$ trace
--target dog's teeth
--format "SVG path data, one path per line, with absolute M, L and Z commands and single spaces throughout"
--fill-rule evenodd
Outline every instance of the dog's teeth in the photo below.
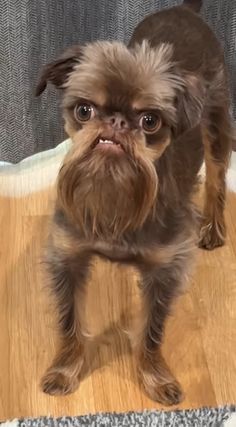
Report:
M 109 140 L 105 139 L 107 140 L 99 139 L 99 143 L 104 144 L 113 144 L 113 141 Z

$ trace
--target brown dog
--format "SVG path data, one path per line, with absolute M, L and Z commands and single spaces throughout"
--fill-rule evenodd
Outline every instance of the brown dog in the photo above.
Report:
M 38 96 L 45 88 L 48 81 L 63 89 L 64 111 L 67 132 L 74 144 L 65 159 L 58 178 L 58 194 L 53 224 L 47 252 L 47 261 L 53 289 L 57 299 L 62 337 L 62 345 L 54 361 L 42 381 L 42 389 L 49 394 L 64 394 L 74 391 L 79 386 L 79 375 L 83 364 L 87 339 L 84 332 L 83 303 L 87 277 L 94 254 L 135 266 L 142 276 L 143 310 L 135 340 L 139 375 L 145 389 L 151 398 L 168 405 L 181 401 L 181 390 L 162 357 L 161 346 L 165 321 L 173 300 L 178 294 L 190 265 L 195 241 L 196 212 L 191 200 L 197 183 L 197 177 L 205 151 L 206 173 L 206 194 L 203 225 L 201 229 L 200 246 L 209 249 L 222 245 L 225 238 L 224 208 L 225 196 L 225 176 L 231 148 L 232 133 L 228 108 L 228 90 L 223 55 L 218 42 L 209 28 L 195 12 L 200 8 L 200 1 L 188 0 L 181 6 L 162 11 L 146 18 L 135 30 L 128 47 L 118 42 L 95 42 L 84 47 L 78 46 L 72 47 L 59 59 L 45 67 L 37 89 Z

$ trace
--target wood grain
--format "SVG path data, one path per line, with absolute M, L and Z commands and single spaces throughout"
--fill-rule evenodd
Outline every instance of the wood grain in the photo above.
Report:
M 89 360 L 90 374 L 85 376 L 78 391 L 74 394 L 63 398 L 49 397 L 41 392 L 38 385 L 41 376 L 51 361 L 55 351 L 57 340 L 54 307 L 41 270 L 40 258 L 47 231 L 48 220 L 53 207 L 53 191 L 49 190 L 22 198 L 2 198 L 0 216 L 1 237 L 0 266 L 0 419 L 19 417 L 46 415 L 72 415 L 102 411 L 117 411 L 140 410 L 147 408 L 161 408 L 157 404 L 149 400 L 143 393 L 138 383 L 135 364 L 125 332 L 139 303 L 136 273 L 130 269 L 96 260 L 93 273 L 89 284 L 87 316 L 91 332 L 97 336 L 98 347 L 94 352 L 94 359 Z M 226 246 L 213 252 L 198 251 L 196 270 L 187 291 L 177 302 L 167 326 L 164 353 L 172 369 L 184 388 L 186 398 L 179 408 L 185 408 L 236 402 L 236 221 L 236 195 L 228 195 L 227 210 L 228 237 Z

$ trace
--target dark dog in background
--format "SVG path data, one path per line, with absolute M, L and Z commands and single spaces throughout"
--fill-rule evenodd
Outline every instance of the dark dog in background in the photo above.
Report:
M 226 233 L 223 213 L 225 200 L 225 176 L 231 149 L 232 133 L 229 114 L 228 90 L 223 55 L 218 42 L 209 28 L 197 14 L 201 1 L 186 0 L 183 5 L 159 12 L 144 19 L 135 30 L 128 47 L 118 42 L 95 42 L 84 47 L 76 46 L 66 51 L 62 57 L 44 68 L 37 90 L 38 95 L 44 91 L 48 81 L 63 89 L 65 127 L 74 144 L 66 157 L 59 174 L 56 208 L 47 251 L 47 263 L 53 289 L 57 299 L 62 337 L 61 348 L 42 381 L 42 387 L 45 392 L 56 395 L 73 392 L 78 386 L 87 343 L 84 320 L 84 296 L 86 292 L 86 281 L 94 255 L 135 266 L 140 273 L 143 307 L 138 330 L 133 334 L 139 375 L 145 389 L 151 398 L 167 405 L 176 404 L 181 400 L 181 389 L 162 357 L 161 346 L 165 321 L 173 300 L 179 293 L 190 266 L 196 239 L 197 217 L 192 198 L 197 182 L 197 177 L 205 152 L 206 174 L 206 189 L 204 213 L 199 245 L 207 250 L 223 245 Z

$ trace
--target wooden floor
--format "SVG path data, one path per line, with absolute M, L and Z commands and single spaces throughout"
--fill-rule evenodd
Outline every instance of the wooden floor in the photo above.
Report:
M 55 352 L 56 336 L 54 310 L 40 270 L 40 256 L 47 231 L 48 218 L 52 208 L 52 192 L 47 191 L 19 199 L 0 198 L 0 234 L 1 238 L 0 257 L 0 419 L 28 416 L 51 415 L 58 416 L 79 414 L 100 411 L 117 411 L 140 410 L 144 408 L 158 408 L 157 404 L 149 400 L 140 389 L 137 379 L 135 366 L 125 334 L 118 329 L 117 323 L 127 322 L 128 305 L 135 307 L 137 294 L 135 282 L 135 273 L 129 270 L 97 261 L 90 287 L 89 298 L 89 318 L 96 334 L 106 331 L 100 339 L 101 344 L 96 353 L 96 358 L 91 375 L 84 379 L 78 391 L 73 395 L 63 398 L 50 397 L 42 393 L 39 388 L 40 377 L 49 364 Z M 198 407 L 204 405 L 217 405 L 236 402 L 236 195 L 229 195 L 227 207 L 228 239 L 226 246 L 211 253 L 198 250 L 197 268 L 187 293 L 177 302 L 167 326 L 165 344 L 165 355 L 172 369 L 182 384 L 186 397 L 180 408 Z

